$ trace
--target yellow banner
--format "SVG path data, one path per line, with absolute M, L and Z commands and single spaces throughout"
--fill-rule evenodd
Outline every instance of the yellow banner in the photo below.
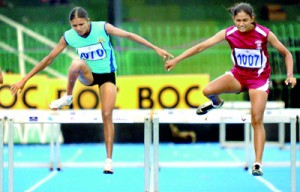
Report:
M 17 95 L 12 96 L 10 92 L 10 85 L 19 81 L 22 77 L 19 75 L 4 74 L 4 84 L 0 84 L 0 108 L 24 109 L 32 108 L 41 109 L 47 109 L 48 107 L 48 102 L 49 100 L 48 95 L 51 91 L 49 88 L 49 79 L 47 76 L 41 75 L 33 77 L 27 84 L 22 91 L 22 92 Z
M 123 76 L 117 77 L 117 87 L 118 91 L 116 104 L 116 108 L 123 109 L 150 109 L 173 108 L 188 108 L 195 107 L 207 101 L 206 97 L 202 93 L 203 89 L 209 81 L 209 75 L 201 74 L 197 74 L 195 75 L 156 75 L 134 76 Z M 12 96 L 10 93 L 10 84 L 15 83 L 21 79 L 21 76 L 17 75 L 5 75 L 5 80 L 4 84 L 0 85 L 0 108 L 25 109 L 32 108 L 43 109 L 47 109 L 51 101 L 57 99 L 65 93 L 67 83 L 67 79 L 54 79 L 41 75 L 33 77 L 26 85 L 21 94 L 17 96 Z M 99 91 L 97 86 L 90 87 L 82 85 L 79 81 L 77 81 L 73 93 L 73 103 L 71 108 L 76 109 L 87 109 L 100 108 L 101 104 L 99 98 Z
M 201 103 L 207 101 L 206 97 L 202 93 L 204 86 L 206 86 L 209 81 L 209 76 L 201 74 L 202 75 L 167 75 L 163 76 L 161 75 L 137 76 L 119 77 L 117 82 L 119 89 L 117 99 L 117 107 L 126 109 L 133 108 L 150 108 L 154 109 L 169 108 L 186 108 L 197 107 Z

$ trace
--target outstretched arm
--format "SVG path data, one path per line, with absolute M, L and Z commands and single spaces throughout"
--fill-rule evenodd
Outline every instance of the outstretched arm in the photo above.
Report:
M 271 45 L 278 50 L 279 53 L 285 58 L 285 62 L 287 71 L 287 77 L 285 81 L 286 86 L 287 85 L 291 84 L 292 88 L 296 85 L 296 78 L 293 77 L 293 59 L 292 55 L 288 49 L 282 44 L 274 34 L 270 31 L 268 36 L 268 40 Z
M 3 77 L 2 72 L 0 67 L 0 84 L 4 83 L 3 82 Z
M 126 31 L 116 27 L 108 23 L 106 23 L 105 28 L 108 34 L 115 36 L 126 38 L 141 44 L 146 46 L 152 49 L 157 52 L 158 56 L 159 55 L 165 59 L 173 58 L 173 55 L 167 52 L 166 50 L 162 49 L 151 43 L 142 37 L 136 34 L 129 32 Z
M 23 87 L 25 86 L 26 82 L 36 74 L 41 71 L 49 65 L 50 65 L 57 55 L 63 51 L 67 45 L 64 39 L 64 37 L 62 37 L 59 42 L 48 55 L 41 60 L 33 69 L 18 82 L 15 84 L 11 85 L 11 94 L 15 94 L 19 91 L 22 91 Z
M 222 30 L 210 38 L 192 47 L 185 51 L 184 52 L 173 59 L 172 60 L 168 60 L 165 64 L 165 69 L 169 71 L 174 68 L 176 64 L 185 59 L 203 51 L 212 46 L 220 42 L 225 39 L 225 30 Z

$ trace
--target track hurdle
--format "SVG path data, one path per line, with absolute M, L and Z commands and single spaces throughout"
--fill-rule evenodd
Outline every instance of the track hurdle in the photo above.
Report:
M 249 132 L 246 131 L 250 128 L 246 127 L 249 125 L 244 126 L 245 130 L 244 137 L 244 141 L 238 142 L 240 141 L 227 141 L 226 138 L 226 124 L 220 124 L 219 129 L 219 141 L 221 146 L 224 147 L 232 147 L 232 146 L 236 147 L 238 146 L 245 147 L 245 140 L 247 139 Z M 225 102 L 223 106 L 222 105 L 222 109 L 226 109 L 241 110 L 242 113 L 249 113 L 250 115 L 251 103 L 248 101 L 236 101 L 232 102 Z M 267 142 L 277 145 L 281 148 L 284 148 L 285 140 L 285 130 L 284 123 L 280 122 L 279 124 L 278 122 L 278 141 L 276 142 Z M 266 105 L 266 111 L 271 110 L 284 109 L 286 104 L 282 101 L 268 101 Z
M 1 117 L 0 119 L 0 142 L 1 140 L 0 147 L 0 188 L 1 186 L 0 190 L 4 191 L 4 169 L 3 171 L 4 163 L 4 156 L 3 151 L 4 153 L 4 149 L 3 145 L 4 145 L 2 141 L 3 141 L 4 124 L 4 121 Z
M 50 124 L 54 125 L 53 137 L 51 137 L 50 150 L 50 163 L 44 163 L 43 165 L 49 166 L 51 170 L 54 169 L 54 165 L 56 165 L 56 169 L 59 170 L 64 167 L 101 167 L 105 164 L 96 162 L 76 163 L 61 162 L 60 157 L 60 144 L 58 140 L 58 131 L 60 131 L 60 124 L 65 123 L 103 123 L 100 110 L 62 110 L 58 111 L 38 110 L 4 110 L 5 117 L 9 117 L 9 145 L 8 150 L 9 156 L 8 160 L 9 174 L 9 192 L 13 192 L 13 172 L 14 166 L 18 166 L 18 164 L 14 163 L 13 154 L 13 136 L 14 124 L 26 124 L 31 123 L 46 124 Z M 115 162 L 114 167 L 144 167 L 144 180 L 145 192 L 149 192 L 152 186 L 150 181 L 153 179 L 152 168 L 153 158 L 151 154 L 152 139 L 151 141 L 152 133 L 150 110 L 114 110 L 113 119 L 113 123 L 144 123 L 144 129 L 145 133 L 144 137 L 145 141 L 144 150 L 144 163 L 121 163 Z M 0 130 L 1 148 L 0 163 L 3 162 L 3 135 L 4 121 L 0 116 Z M 42 164 L 34 165 L 37 163 L 28 163 L 26 164 L 19 164 L 19 166 L 31 167 L 32 166 L 40 167 Z M 1 181 L 3 182 L 3 171 L 1 170 L 0 177 Z M 3 169 L 3 168 L 2 163 L 0 168 Z
M 235 123 L 247 125 L 245 128 L 249 131 L 251 124 L 251 115 L 246 113 L 241 113 L 241 110 L 227 110 L 223 109 L 215 110 L 211 112 L 207 115 L 201 116 L 196 115 L 195 110 L 190 110 L 164 110 L 156 111 L 153 120 L 153 126 L 158 128 L 160 123 L 180 123 L 207 124 L 233 124 Z M 296 116 L 295 112 L 291 113 L 288 113 L 283 110 L 282 109 L 280 113 L 277 109 L 275 113 L 269 112 L 265 114 L 264 119 L 264 123 L 290 123 L 290 135 L 291 139 L 290 156 L 290 169 L 291 181 L 290 183 L 292 192 L 296 192 Z M 170 161 L 166 163 L 162 162 L 158 163 L 159 161 L 157 156 L 153 165 L 157 165 L 152 169 L 157 170 L 161 167 L 167 166 L 171 168 L 172 164 Z M 196 167 L 211 166 L 216 167 L 217 165 L 215 163 L 203 165 L 199 162 L 191 163 L 190 161 L 189 163 L 192 167 Z M 250 144 L 246 143 L 246 164 L 248 167 L 249 160 L 247 154 L 247 150 L 249 145 Z M 158 143 L 154 143 L 153 150 L 158 150 L 159 141 Z M 155 188 L 158 188 L 159 185 L 158 180 L 154 184 Z M 233 166 L 241 166 L 240 163 L 230 165 Z M 173 167 L 178 167 L 178 164 L 174 164 Z M 249 142 L 249 139 L 246 139 L 246 142 Z M 229 164 L 226 166 L 230 166 Z
M 3 135 L 4 131 L 4 126 L 8 126 L 9 128 L 9 137 L 10 139 L 8 141 L 8 165 L 7 163 L 8 171 L 8 192 L 13 192 L 14 190 L 13 186 L 14 184 L 14 179 L 13 181 L 14 175 L 14 164 L 13 157 L 14 159 L 13 144 L 13 137 L 14 131 L 12 127 L 13 127 L 13 120 L 5 117 L 0 118 L 0 186 L 1 186 L 0 190 L 4 192 L 4 149 L 3 145 L 4 145 L 3 139 L 4 139 Z

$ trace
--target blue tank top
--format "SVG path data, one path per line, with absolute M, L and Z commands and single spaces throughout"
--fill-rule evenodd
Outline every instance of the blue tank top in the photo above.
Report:
M 76 49 L 80 59 L 85 60 L 93 73 L 97 73 L 99 74 L 115 72 L 117 68 L 115 56 L 113 48 L 111 43 L 110 36 L 106 33 L 105 26 L 105 22 L 91 22 L 90 24 L 91 26 L 90 33 L 87 37 L 83 37 L 79 35 L 73 28 L 69 30 L 64 33 L 64 37 L 67 44 Z

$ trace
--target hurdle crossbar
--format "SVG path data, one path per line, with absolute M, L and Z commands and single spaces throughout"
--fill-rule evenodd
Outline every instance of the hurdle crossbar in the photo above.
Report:
M 103 123 L 101 112 L 100 110 L 63 110 L 59 111 L 39 110 L 4 110 L 5 117 L 9 117 L 9 143 L 8 152 L 9 156 L 7 165 L 9 169 L 9 192 L 13 192 L 13 173 L 14 165 L 25 167 L 31 166 L 33 167 L 40 166 L 38 167 L 50 166 L 50 170 L 54 169 L 54 160 L 58 171 L 63 167 L 94 167 L 103 166 L 103 164 L 96 162 L 88 162 L 88 164 L 83 162 L 79 163 L 71 162 L 60 162 L 60 145 L 57 131 L 60 131 L 60 124 L 65 123 Z M 13 154 L 13 144 L 14 146 L 13 136 L 14 124 L 35 124 L 33 123 L 44 124 L 52 124 L 56 128 L 51 138 L 50 147 L 50 163 L 14 163 Z M 150 110 L 114 110 L 113 115 L 113 123 L 144 123 L 145 139 L 145 157 L 144 164 L 139 162 L 125 163 L 116 162 L 113 164 L 117 167 L 144 167 L 145 171 L 145 180 L 144 178 L 145 191 L 150 191 L 150 183 L 152 172 L 152 167 L 150 159 L 154 159 L 150 155 L 152 140 L 151 142 L 152 129 L 150 113 Z M 0 159 L 1 166 L 0 181 L 1 186 L 3 186 L 3 167 L 5 164 L 3 161 L 3 138 L 4 121 L 0 116 L 0 134 L 1 144 L 0 148 L 1 152 Z M 55 162 L 54 155 L 56 155 L 56 160 Z M 55 146 L 57 150 L 54 150 Z
M 245 147 L 245 142 L 243 141 L 227 141 L 226 138 L 226 124 L 220 124 L 219 127 L 219 141 L 221 146 L 224 147 L 236 147 L 240 146 L 241 147 Z M 246 112 L 250 114 L 251 104 L 249 101 L 235 101 L 231 102 L 225 102 L 221 109 L 245 110 L 244 111 L 244 112 L 248 111 L 249 112 Z M 277 145 L 281 148 L 284 148 L 285 142 L 285 130 L 284 123 L 279 122 L 281 123 L 278 123 L 278 141 L 266 142 L 269 144 Z M 286 104 L 282 101 L 268 101 L 266 105 L 266 111 L 271 110 L 284 109 L 285 105 Z M 245 131 L 245 137 L 243 138 L 246 138 L 246 133 Z
M 251 124 L 251 117 L 246 110 L 225 110 L 227 109 L 214 110 L 207 115 L 201 116 L 196 115 L 194 110 L 180 110 L 157 110 L 151 117 L 149 109 L 142 112 L 140 110 L 130 110 L 130 112 L 125 110 L 114 110 L 113 123 L 144 123 L 144 141 L 145 147 L 144 152 L 145 157 L 144 161 L 145 179 L 144 181 L 145 191 L 159 191 L 159 168 L 167 165 L 163 162 L 159 163 L 158 148 L 159 150 L 159 123 L 182 123 L 205 124 L 222 124 L 235 123 L 244 124 L 246 129 L 250 130 Z M 102 123 L 102 120 L 100 110 L 86 110 L 82 111 L 66 110 L 52 112 L 52 111 L 33 110 L 28 112 L 10 110 L 5 113 L 10 119 L 9 122 L 10 137 L 9 148 L 9 161 L 7 166 L 13 168 L 14 164 L 13 159 L 13 123 L 19 123 L 21 124 L 32 123 L 53 124 L 58 126 L 63 123 Z M 291 169 L 291 191 L 296 191 L 296 114 L 300 114 L 300 112 L 281 110 L 275 110 L 265 114 L 264 121 L 266 123 L 289 123 L 291 131 L 291 147 L 290 151 L 291 155 L 290 161 Z M 68 163 L 60 162 L 60 157 L 59 144 L 56 133 L 56 156 L 57 168 L 66 167 L 79 167 L 88 166 L 83 163 Z M 8 174 L 12 179 L 9 183 L 9 192 L 13 190 L 13 171 Z M 116 161 L 116 166 L 135 166 L 140 167 L 141 163 L 125 164 L 118 164 Z M 0 139 L 4 137 L 1 133 L 4 126 L 4 120 L 0 118 Z M 92 166 L 101 166 L 101 164 L 89 162 Z M 250 140 L 247 135 L 246 142 L 248 147 Z M 53 155 L 51 151 L 51 162 L 53 159 Z M 1 142 L 2 148 L 2 153 L 3 151 L 3 142 Z M 151 146 L 153 143 L 153 151 L 151 151 Z M 3 164 L 3 154 L 2 155 L 2 166 Z M 55 145 L 51 145 L 51 149 Z M 1 154 L 0 156 L 0 164 L 1 162 Z M 0 175 L 0 179 L 4 177 Z M 247 162 L 249 155 L 246 159 Z M 242 164 L 237 165 L 241 166 Z
M 211 111 L 209 114 L 201 116 L 196 115 L 195 110 L 185 109 L 181 110 L 175 109 L 177 110 L 157 110 L 155 113 L 155 118 L 158 119 L 152 122 L 154 123 L 153 127 L 159 127 L 159 123 L 177 123 L 210 124 L 216 123 L 223 124 L 243 124 L 246 126 L 245 129 L 249 130 L 251 125 L 251 115 L 245 111 L 237 110 L 230 110 L 222 109 Z M 288 113 L 284 110 L 279 110 L 271 111 L 271 110 L 264 114 L 264 123 L 289 123 L 290 125 L 291 148 L 290 149 L 290 166 L 291 184 L 290 182 L 292 192 L 296 191 L 296 118 L 297 116 L 295 111 L 291 112 L 290 110 Z M 248 134 L 246 140 L 245 138 L 246 154 L 247 154 L 250 141 Z M 163 163 L 159 163 L 158 167 L 152 168 L 155 170 L 167 164 Z M 246 164 L 248 167 L 249 161 L 249 155 L 246 155 Z M 154 146 L 153 149 L 158 150 L 158 146 Z M 158 162 L 153 164 L 157 166 Z M 157 158 L 155 161 L 159 162 Z M 154 184 L 158 186 L 158 183 Z

